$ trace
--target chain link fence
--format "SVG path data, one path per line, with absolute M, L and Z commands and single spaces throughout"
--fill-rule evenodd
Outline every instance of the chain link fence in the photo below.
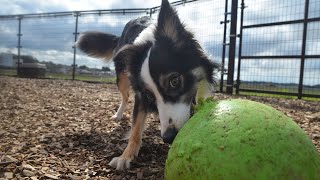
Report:
M 245 92 L 290 95 L 301 97 L 320 97 L 320 12 L 320 0 L 293 1 L 289 0 L 281 1 L 263 0 L 259 1 L 249 0 L 242 0 L 242 6 L 243 16 L 241 20 L 240 27 L 241 34 L 240 39 L 240 43 L 241 49 L 238 56 L 240 60 L 238 66 L 237 85 L 237 93 Z
M 72 79 L 90 81 L 114 82 L 115 77 L 113 63 L 109 62 L 105 62 L 89 57 L 81 52 L 74 49 L 73 45 L 79 34 L 86 31 L 99 31 L 111 33 L 120 36 L 125 25 L 131 19 L 143 16 L 152 16 L 156 21 L 159 10 L 159 7 L 142 9 L 123 9 L 103 10 L 87 11 L 65 12 L 2 16 L 0 16 L 1 27 L 0 36 L 0 51 L 1 57 L 0 67 L 1 65 L 0 73 L 7 75 L 16 75 L 25 64 L 30 63 L 44 64 L 46 68 L 45 78 L 66 79 Z M 220 60 L 221 50 L 221 34 L 223 27 L 219 23 L 223 14 L 223 0 L 213 2 L 209 0 L 197 1 L 192 0 L 190 1 L 178 1 L 173 3 L 182 19 L 196 33 L 197 37 L 211 56 L 218 61 Z M 206 28 L 201 27 L 206 26 Z
M 278 94 L 302 97 L 320 97 L 320 0 L 291 1 L 261 0 L 262 1 L 245 0 L 181 0 L 173 3 L 181 19 L 195 34 L 200 43 L 206 51 L 210 58 L 222 64 L 221 73 L 216 77 L 219 85 L 218 91 L 231 93 L 235 92 L 239 94 L 258 93 Z M 141 9 L 122 9 L 64 12 L 0 16 L 0 74 L 16 76 L 27 75 L 31 77 L 61 79 L 70 79 L 99 82 L 115 82 L 114 64 L 91 58 L 74 48 L 74 43 L 80 33 L 91 30 L 106 32 L 120 36 L 125 25 L 131 19 L 142 16 L 150 16 L 156 20 L 160 7 Z M 21 71 L 28 68 L 31 72 Z

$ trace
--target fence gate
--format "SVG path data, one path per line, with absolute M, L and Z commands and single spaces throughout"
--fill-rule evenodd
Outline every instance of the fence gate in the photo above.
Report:
M 318 43 L 320 42 L 320 0 L 290 1 L 281 1 L 263 0 L 259 1 L 249 0 L 241 0 L 240 33 L 239 37 L 238 62 L 236 84 L 236 93 L 263 93 L 296 96 L 300 99 L 302 97 L 320 97 L 319 82 L 320 76 L 317 76 L 320 66 L 320 51 Z

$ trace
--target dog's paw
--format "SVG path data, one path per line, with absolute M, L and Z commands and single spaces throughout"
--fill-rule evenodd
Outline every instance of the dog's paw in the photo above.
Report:
M 112 116 L 111 119 L 111 120 L 118 121 L 122 119 L 122 116 L 119 116 L 116 114 Z
M 122 171 L 126 169 L 129 169 L 130 167 L 130 163 L 132 160 L 132 158 L 130 158 L 120 157 L 122 156 L 113 158 L 109 164 L 111 166 L 117 169 L 118 170 Z

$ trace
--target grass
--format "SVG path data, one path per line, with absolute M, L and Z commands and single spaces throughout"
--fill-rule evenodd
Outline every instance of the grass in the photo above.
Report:
M 274 94 L 263 93 L 247 92 L 241 92 L 240 90 L 239 95 L 252 96 L 268 97 L 279 98 L 293 99 L 297 99 L 297 96 L 282 95 Z
M 99 76 L 85 75 L 77 75 L 76 74 L 75 79 L 83 81 L 96 81 L 101 82 L 112 83 L 116 83 L 116 77 Z
M 261 85 L 255 85 L 242 83 L 240 88 L 249 89 L 257 89 L 273 91 L 280 92 L 285 92 L 296 93 L 297 91 L 297 87 L 295 86 L 279 87 L 275 86 Z M 97 82 L 112 83 L 116 83 L 116 79 L 115 77 L 107 76 L 98 76 L 86 74 L 80 74 L 76 73 L 75 75 L 75 79 L 77 80 L 84 81 Z M 240 95 L 251 96 L 272 97 L 276 98 L 297 99 L 297 96 L 284 95 L 272 94 L 265 93 L 249 92 L 241 92 L 240 90 Z M 72 78 L 72 73 L 65 73 L 67 74 L 59 73 L 46 73 L 46 78 L 53 79 L 58 79 L 71 80 Z M 14 69 L 0 69 L 0 75 L 12 76 L 16 76 L 17 74 L 16 70 Z M 320 94 L 320 89 L 304 88 L 303 93 L 312 94 Z M 320 101 L 320 98 L 306 97 L 302 97 L 303 100 L 314 101 Z M 235 88 L 234 91 L 235 93 Z
M 13 69 L 0 69 L 0 75 L 11 76 L 16 76 L 17 74 L 17 70 Z
M 278 92 L 297 93 L 298 91 L 297 87 L 295 86 L 289 86 L 281 87 L 265 85 L 255 85 L 242 83 L 241 86 L 241 88 L 246 89 L 251 89 L 256 90 L 254 89 L 260 90 L 273 91 Z M 294 99 L 298 99 L 298 97 L 297 96 L 287 95 L 271 94 L 267 93 L 251 92 L 246 92 L 240 91 L 239 94 L 241 96 L 249 96 L 268 97 L 277 98 Z M 309 88 L 305 87 L 303 90 L 303 93 L 308 94 L 320 94 L 320 89 Z M 310 97 L 302 97 L 303 100 L 313 101 L 317 101 L 320 102 L 320 98 Z M 227 92 L 225 86 L 223 92 Z M 235 87 L 233 90 L 234 94 L 236 91 Z M 219 87 L 219 85 L 216 86 Z
M 115 83 L 116 81 L 116 77 L 108 76 L 99 76 L 84 74 L 77 74 L 76 72 L 75 76 L 75 80 L 85 81 L 98 82 Z M 47 73 L 46 76 L 46 78 L 55 79 L 64 79 L 68 80 L 72 79 L 72 74 L 70 73 L 66 74 L 56 73 Z
M 284 95 L 272 94 L 264 93 L 248 92 L 241 92 L 240 90 L 239 95 L 250 96 L 267 97 L 277 98 L 294 99 L 298 99 L 298 97 L 296 96 Z M 317 101 L 320 102 L 320 98 L 310 97 L 302 97 L 303 100 L 313 101 Z
M 116 83 L 116 77 L 108 76 L 100 76 L 85 74 L 80 74 L 76 73 L 75 75 L 75 79 L 78 80 L 82 81 L 99 82 L 112 83 Z M 54 79 L 71 80 L 72 78 L 72 73 L 65 73 L 67 74 L 61 73 L 46 73 L 46 74 L 45 78 Z M 0 75 L 11 76 L 17 76 L 17 71 L 12 69 L 0 69 Z

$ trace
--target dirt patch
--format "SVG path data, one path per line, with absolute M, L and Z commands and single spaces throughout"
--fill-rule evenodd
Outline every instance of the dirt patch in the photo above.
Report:
M 124 172 L 119 172 L 107 165 L 114 156 L 120 156 L 127 144 L 126 135 L 130 128 L 130 120 L 133 103 L 132 95 L 129 102 L 129 107 L 121 121 L 111 121 L 111 117 L 116 111 L 120 103 L 120 97 L 115 85 L 95 84 L 76 81 L 23 79 L 8 77 L 0 77 L 0 178 L 11 178 L 29 177 L 33 179 L 84 179 L 88 178 L 93 179 L 163 179 L 165 161 L 169 147 L 161 141 L 159 122 L 149 117 L 148 118 L 142 146 L 138 157 L 133 161 L 130 169 Z M 307 133 L 320 152 L 320 103 L 297 100 L 292 100 L 256 97 L 241 97 L 265 103 L 276 108 L 295 120 Z M 215 99 L 225 99 L 231 97 L 217 93 Z

